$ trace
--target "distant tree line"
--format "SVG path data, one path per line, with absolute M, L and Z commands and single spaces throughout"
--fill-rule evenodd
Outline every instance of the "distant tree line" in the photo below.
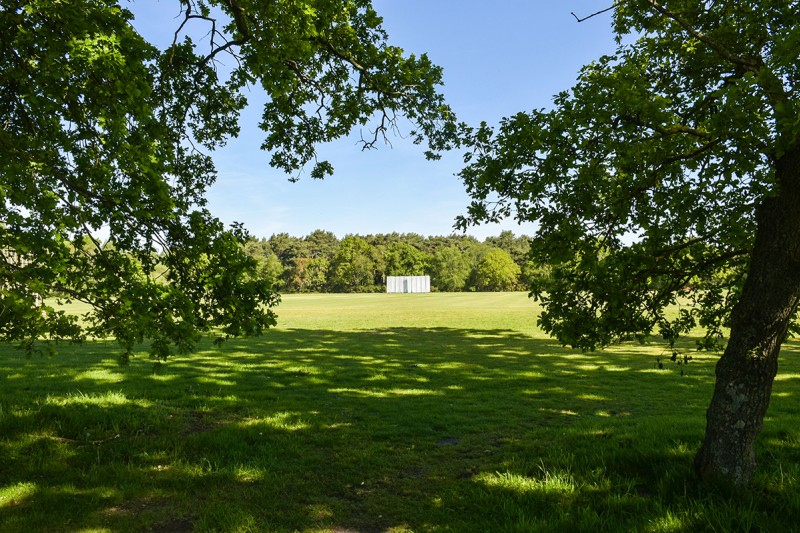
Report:
M 246 253 L 257 260 L 259 276 L 270 282 L 275 290 L 286 293 L 299 292 L 381 292 L 385 290 L 387 276 L 404 275 L 430 275 L 432 290 L 446 292 L 471 291 L 504 291 L 523 290 L 537 273 L 528 259 L 530 240 L 527 236 L 516 236 L 510 231 L 503 231 L 499 236 L 487 238 L 482 242 L 472 236 L 460 235 L 425 237 L 412 233 L 404 234 L 348 235 L 340 240 L 330 231 L 317 230 L 304 237 L 295 237 L 285 233 L 274 234 L 269 238 L 251 238 L 244 245 Z

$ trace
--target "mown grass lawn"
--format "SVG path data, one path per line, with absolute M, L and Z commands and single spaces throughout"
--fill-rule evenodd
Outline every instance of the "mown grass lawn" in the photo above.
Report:
M 520 293 L 497 294 L 359 295 L 289 295 L 279 307 L 280 326 L 260 338 L 229 341 L 218 348 L 208 343 L 196 354 L 156 365 L 144 355 L 119 368 L 113 342 L 61 347 L 58 355 L 25 357 L 8 346 L 0 346 L 0 531 L 339 531 L 797 531 L 800 512 L 800 417 L 797 413 L 800 373 L 796 343 L 787 344 L 760 445 L 760 472 L 749 494 L 725 494 L 696 486 L 690 465 L 704 429 L 704 413 L 712 391 L 714 356 L 694 353 L 689 365 L 657 368 L 656 358 L 666 356 L 662 346 L 624 345 L 588 355 L 561 347 L 535 328 L 536 305 Z

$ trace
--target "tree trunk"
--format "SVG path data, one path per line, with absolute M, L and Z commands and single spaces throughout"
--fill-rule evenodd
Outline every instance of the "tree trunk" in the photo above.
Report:
M 716 367 L 716 385 L 707 416 L 706 435 L 694 462 L 696 471 L 702 479 L 740 488 L 750 485 L 755 469 L 755 440 L 762 427 L 778 365 L 778 354 L 797 306 L 800 293 L 800 150 L 794 149 L 776 161 L 777 195 L 766 198 L 756 211 L 757 230 L 750 261 L 750 267 L 742 294 L 732 312 L 730 340 Z

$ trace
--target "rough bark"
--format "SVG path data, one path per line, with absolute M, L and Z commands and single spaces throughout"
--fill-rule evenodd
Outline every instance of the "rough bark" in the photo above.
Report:
M 708 412 L 705 438 L 695 460 L 696 471 L 702 479 L 740 488 L 749 486 L 756 467 L 755 448 L 756 438 L 762 427 L 778 365 L 778 355 L 800 295 L 800 149 L 793 149 L 776 161 L 777 194 L 765 199 L 756 212 L 757 231 L 752 252 L 749 274 L 740 299 L 732 312 L 730 340 L 716 367 L 716 386 Z

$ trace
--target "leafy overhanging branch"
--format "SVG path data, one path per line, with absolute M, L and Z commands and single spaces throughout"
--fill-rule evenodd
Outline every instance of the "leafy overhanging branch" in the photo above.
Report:
M 67 5 L 45 0 L 26 5 L 9 0 L 0 0 L 0 85 L 10 97 L 0 101 L 0 214 L 5 223 L 0 245 L 37 259 L 23 268 L 1 267 L 0 336 L 21 341 L 29 349 L 42 337 L 82 339 L 86 332 L 117 337 L 127 355 L 146 338 L 155 357 L 190 350 L 201 332 L 226 336 L 259 333 L 274 323 L 275 292 L 255 275 L 256 264 L 240 250 L 247 233 L 240 227 L 226 229 L 204 209 L 206 188 L 217 178 L 210 152 L 238 133 L 238 116 L 245 103 L 242 91 L 248 84 L 259 83 L 270 96 L 263 123 L 275 165 L 296 173 L 313 160 L 312 177 L 331 173 L 331 164 L 317 159 L 316 146 L 368 123 L 378 113 L 374 142 L 404 115 L 420 128 L 414 140 L 429 138 L 432 151 L 455 140 L 455 120 L 437 90 L 442 72 L 426 58 L 406 58 L 401 50 L 388 45 L 378 17 L 367 0 L 339 0 L 314 4 L 285 0 L 263 3 L 240 0 L 183 0 L 171 46 L 161 52 L 143 40 L 133 27 L 131 13 L 112 2 L 89 0 Z M 94 305 L 88 330 L 48 305 L 41 309 L 34 307 L 35 293 L 51 293 Z M 184 34 L 195 21 L 207 24 L 210 32 L 198 44 Z M 101 244 L 94 234 L 100 228 L 107 228 L 110 242 Z M 223 68 L 222 55 L 234 59 L 232 68 Z
M 470 132 L 464 170 L 460 173 L 474 202 L 456 223 L 461 227 L 511 216 L 540 225 L 533 253 L 540 265 L 556 260 L 556 275 L 540 281 L 534 289 L 549 305 L 542 324 L 563 341 L 589 349 L 624 338 L 643 335 L 664 319 L 660 311 L 677 295 L 694 298 L 699 319 L 716 342 L 744 282 L 755 227 L 754 208 L 776 188 L 770 163 L 792 136 L 774 129 L 779 100 L 788 93 L 774 82 L 773 66 L 759 54 L 721 38 L 725 30 L 715 27 L 707 31 L 703 24 L 718 17 L 682 16 L 679 6 L 692 3 L 643 1 L 616 2 L 618 29 L 622 23 L 632 26 L 643 36 L 585 68 L 575 89 L 557 96 L 553 111 L 536 110 L 504 119 L 497 129 L 484 124 Z M 696 45 L 682 56 L 670 51 Z M 742 136 L 741 123 L 754 124 Z M 635 318 L 647 309 L 648 321 Z M 646 32 L 658 26 L 657 39 Z M 672 26 L 653 21 L 657 18 L 673 22 Z M 730 296 L 725 298 L 707 297 L 721 292 Z

